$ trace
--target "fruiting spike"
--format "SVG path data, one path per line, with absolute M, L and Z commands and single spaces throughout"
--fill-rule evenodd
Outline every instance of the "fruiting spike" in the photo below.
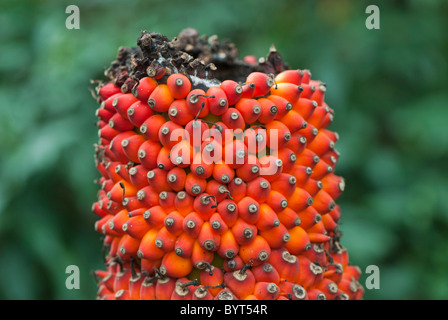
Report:
M 267 57 L 246 56 L 240 61 L 233 43 L 219 42 L 217 37 L 200 37 L 195 29 L 186 29 L 173 41 L 157 33 L 142 32 L 137 42 L 139 48 L 120 48 L 117 58 L 105 72 L 108 82 L 100 81 L 93 95 L 99 104 L 95 116 L 99 136 L 95 148 L 95 165 L 100 175 L 95 181 L 100 187 L 91 211 L 99 217 L 94 229 L 103 236 L 103 257 L 106 270 L 95 272 L 98 285 L 97 298 L 107 300 L 139 299 L 144 300 L 236 300 L 361 299 L 364 291 L 358 281 L 361 274 L 359 268 L 349 265 L 348 254 L 340 243 L 341 232 L 338 228 L 342 209 L 335 203 L 345 188 L 344 180 L 335 173 L 340 154 L 334 147 L 340 136 L 328 128 L 334 120 L 335 111 L 325 102 L 326 84 L 313 78 L 309 70 L 289 70 L 274 46 L 270 47 Z

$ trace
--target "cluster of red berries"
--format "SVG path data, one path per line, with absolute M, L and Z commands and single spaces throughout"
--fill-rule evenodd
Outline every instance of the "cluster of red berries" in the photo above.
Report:
M 326 128 L 333 121 L 333 110 L 324 102 L 325 84 L 312 79 L 308 70 L 285 70 L 275 75 L 251 71 L 244 84 L 228 79 L 205 90 L 194 85 L 193 76 L 177 72 L 168 73 L 165 68 L 148 68 L 147 75 L 137 80 L 131 88 L 125 84 L 120 87 L 110 81 L 98 89 L 100 106 L 97 111 L 99 132 L 96 167 L 101 174 L 98 201 L 93 204 L 93 212 L 99 216 L 94 228 L 104 236 L 106 271 L 95 271 L 99 286 L 98 299 L 360 299 L 364 292 L 358 281 L 360 274 L 359 268 L 349 265 L 347 252 L 339 243 L 338 221 L 340 217 L 340 208 L 335 202 L 344 189 L 344 180 L 333 173 L 339 154 L 334 148 L 339 136 Z

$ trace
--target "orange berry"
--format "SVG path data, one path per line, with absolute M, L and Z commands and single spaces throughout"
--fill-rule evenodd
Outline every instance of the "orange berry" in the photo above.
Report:
M 154 228 L 160 228 L 164 225 L 165 217 L 166 219 L 166 214 L 164 210 L 161 206 L 157 205 L 153 206 L 145 211 L 142 216 L 145 220 L 147 224 Z
M 341 177 L 338 176 L 333 173 L 330 173 L 323 177 L 321 181 L 322 183 L 322 190 L 326 192 L 330 197 L 336 200 L 336 199 L 340 197 L 345 188 L 345 180 Z
M 282 119 L 293 107 L 292 103 L 283 97 L 278 95 L 271 95 L 266 98 L 273 102 L 277 108 L 277 112 L 275 118 L 276 119 Z
M 251 181 L 259 176 L 260 172 L 260 165 L 256 156 L 252 154 L 248 154 L 247 162 L 240 167 L 236 169 L 236 175 L 240 178 L 247 182 Z
M 217 252 L 222 258 L 229 259 L 233 259 L 239 252 L 239 245 L 236 240 L 234 235 L 231 230 L 226 230 L 221 236 L 221 244 L 218 249 Z
M 290 235 L 287 230 L 285 226 L 284 226 L 280 223 L 279 225 L 273 228 L 262 230 L 259 233 L 269 244 L 272 249 L 276 249 L 285 246 L 290 240 Z
M 119 93 L 117 93 L 112 95 L 102 101 L 100 105 L 100 108 L 104 109 L 112 113 L 113 114 L 115 114 L 117 111 L 113 105 L 114 102 L 116 98 L 117 98 L 124 94 L 122 92 L 121 94 L 121 89 Z
M 278 285 L 280 281 L 280 277 L 277 271 L 270 263 L 265 262 L 261 264 L 252 268 L 251 270 L 254 275 L 256 281 L 259 282 L 272 282 Z
M 312 100 L 301 97 L 297 102 L 293 104 L 293 110 L 300 114 L 303 118 L 303 119 L 307 121 L 311 116 L 315 110 L 318 106 L 317 102 L 316 102 Z
M 327 213 L 333 210 L 334 209 L 336 205 L 333 199 L 328 193 L 323 190 L 320 190 L 314 197 L 313 203 L 312 205 L 316 210 L 318 212 L 322 215 Z
M 155 246 L 165 252 L 169 252 L 173 251 L 175 242 L 177 237 L 173 234 L 165 227 L 165 226 L 158 230 L 158 232 L 155 241 Z
M 322 181 L 320 181 L 310 178 L 305 184 L 303 187 L 309 194 L 313 197 L 321 190 L 323 186 L 321 182 Z
M 107 141 L 111 141 L 114 137 L 120 133 L 121 132 L 112 128 L 107 124 L 103 126 L 102 126 L 98 132 L 99 137 L 104 139 Z
M 298 282 L 307 289 L 312 286 L 313 286 L 314 283 L 318 283 L 319 280 L 318 280 L 321 275 L 323 275 L 323 269 L 319 266 L 310 261 L 309 259 L 303 256 L 298 256 L 298 259 L 300 267 L 301 272 L 299 276 Z
M 303 88 L 299 85 L 300 86 L 290 83 L 278 83 L 270 89 L 270 91 L 271 95 L 275 95 L 280 96 L 284 98 L 292 104 L 296 103 L 299 99 L 303 90 Z
M 131 197 L 136 195 L 138 190 L 138 189 L 133 186 L 132 184 L 127 181 L 123 180 L 121 180 L 117 182 L 107 194 L 107 197 L 111 200 L 116 202 L 121 203 L 124 197 Z
M 157 81 L 150 77 L 145 77 L 141 79 L 140 79 L 136 85 L 132 88 L 132 93 L 135 97 L 141 101 L 146 103 L 148 100 L 151 94 L 155 89 L 158 85 Z
M 184 169 L 177 167 L 173 168 L 167 172 L 166 178 L 166 182 L 171 189 L 178 192 L 184 189 L 187 174 L 186 173 Z
M 241 85 L 243 86 L 242 87 L 242 93 L 241 98 L 251 98 L 255 97 L 254 95 L 256 84 L 252 82 Z
M 194 203 L 194 208 L 197 213 L 201 216 L 203 220 L 208 220 L 211 216 L 216 210 L 217 206 L 217 202 L 215 197 L 211 195 L 205 194 L 207 193 L 202 193 L 195 198 Z
M 308 146 L 309 149 L 315 153 L 320 156 L 322 156 L 329 152 L 333 151 L 333 150 L 335 146 L 335 142 L 328 137 L 329 136 L 325 134 L 320 131 L 319 132 L 314 139 Z
M 260 167 L 260 176 L 267 180 L 269 182 L 274 180 L 282 173 L 283 169 L 283 163 L 278 157 L 270 155 L 266 155 L 268 156 L 264 156 L 259 159 Z
M 311 98 L 316 90 L 316 88 L 313 84 L 309 83 L 302 82 L 301 86 L 303 89 L 301 97 L 308 99 L 312 99 Z
M 246 83 L 254 83 L 255 87 L 252 95 L 255 96 L 262 96 L 266 95 L 274 84 L 274 79 L 273 75 L 269 75 L 265 73 L 259 72 L 253 72 L 248 75 L 246 79 Z
M 247 185 L 241 178 L 237 177 L 231 181 L 227 186 L 229 191 L 232 196 L 234 201 L 238 201 L 243 198 L 246 194 L 248 189 L 247 190 Z
M 272 250 L 271 255 L 268 262 L 277 270 L 281 278 L 288 282 L 297 283 L 300 275 L 300 271 L 299 262 L 296 256 L 291 254 L 285 249 L 275 249 L 277 250 Z
M 261 107 L 256 99 L 245 98 L 241 98 L 235 105 L 235 109 L 239 111 L 243 118 L 245 123 L 248 124 L 254 123 L 259 117 L 261 113 Z
M 310 240 L 306 231 L 300 226 L 296 226 L 292 228 L 288 230 L 288 232 L 290 237 L 290 241 L 288 241 L 285 245 L 285 247 L 291 254 L 296 255 L 301 253 L 311 248 Z
M 306 230 L 310 228 L 316 224 L 317 223 L 321 221 L 321 216 L 316 210 L 314 207 L 310 206 L 301 211 L 297 212 L 297 216 L 300 218 L 301 222 L 300 226 L 304 229 Z
M 134 125 L 126 119 L 121 116 L 120 114 L 116 113 L 110 118 L 108 122 L 109 126 L 115 130 L 122 132 L 126 131 L 131 130 L 134 128 Z
M 207 250 L 203 248 L 202 247 L 197 238 L 193 245 L 192 255 L 191 256 L 191 260 L 194 266 L 199 269 L 202 269 L 211 264 L 213 260 L 214 256 L 214 252 L 212 251 Z
M 206 192 L 212 196 L 216 197 L 216 199 L 218 203 L 222 201 L 226 198 L 230 196 L 231 198 L 230 192 L 225 185 L 217 181 L 212 179 L 207 183 Z
M 224 261 L 223 266 L 224 271 L 227 272 L 233 272 L 242 268 L 243 268 L 244 264 L 243 260 L 242 260 L 238 254 L 231 259 L 228 259 Z
M 255 126 L 249 128 L 244 131 L 244 142 L 248 150 L 249 154 L 253 154 L 256 155 L 256 154 L 265 150 L 267 142 L 267 138 L 266 131 L 262 126 Z M 250 163 L 252 162 L 247 161 Z
M 101 87 L 98 92 L 99 96 L 101 99 L 103 101 L 109 98 L 109 97 L 121 92 L 121 88 L 115 85 L 111 82 L 109 82 Z
M 322 281 L 318 284 L 315 287 L 320 290 L 324 295 L 325 293 L 326 298 L 330 300 L 335 300 L 338 294 L 338 287 L 336 283 L 329 279 L 322 279 Z
M 166 121 L 166 119 L 162 116 L 158 114 L 155 114 L 146 119 L 140 127 L 139 129 L 143 136 L 150 140 L 154 141 L 158 141 L 158 137 L 159 131 L 162 126 Z
M 185 125 L 189 122 L 194 119 L 194 115 L 191 114 L 186 103 L 185 99 L 180 99 L 182 100 L 174 100 L 171 104 L 168 111 L 168 115 L 171 120 L 180 125 Z
M 255 285 L 255 278 L 250 270 L 246 270 L 242 268 L 243 269 L 232 272 L 228 272 L 224 274 L 224 280 L 226 284 L 226 287 L 230 289 L 234 293 L 238 299 L 243 299 L 247 296 L 253 293 Z
M 120 289 L 115 292 L 115 300 L 130 300 L 129 291 L 129 290 Z
M 224 221 L 228 227 L 232 227 L 237 220 L 239 216 L 238 211 L 238 207 L 234 201 L 229 199 L 225 199 L 218 204 L 217 210 L 221 217 Z
M 190 195 L 184 191 L 179 191 L 181 192 L 178 192 L 174 201 L 174 203 L 176 210 L 180 212 L 181 214 L 185 216 L 194 210 L 194 197 Z
M 154 90 L 151 94 L 147 102 L 149 106 L 153 111 L 160 112 L 167 112 L 171 104 L 174 100 L 174 98 L 171 94 L 167 85 L 165 84 L 159 84 Z
M 295 85 L 299 85 L 302 83 L 302 79 L 304 74 L 301 70 L 286 70 L 281 72 L 275 77 L 275 81 L 277 84 L 284 83 L 290 83 Z
M 129 171 L 129 177 L 130 181 L 136 188 L 140 189 L 146 186 L 148 183 L 147 177 L 148 171 L 144 166 L 140 165 L 136 165 L 136 166 L 130 168 Z
M 288 202 L 283 194 L 275 190 L 271 190 L 266 200 L 266 204 L 270 206 L 276 213 L 278 213 L 283 210 L 288 206 Z
M 183 278 L 179 278 L 176 282 L 172 295 L 170 299 L 173 300 L 192 300 L 193 292 L 193 288 L 190 286 L 198 284 L 197 283 L 197 281 L 188 281 L 190 280 L 184 277 Z
M 140 259 L 156 260 L 161 258 L 164 256 L 165 252 L 155 245 L 156 237 L 157 239 L 158 229 L 150 229 L 144 236 L 141 241 L 140 244 L 139 249 L 137 254 Z
M 280 121 L 274 120 L 267 124 L 266 125 L 266 129 L 267 145 L 269 148 L 277 150 L 286 146 L 291 138 L 291 133 L 287 126 Z
M 192 211 L 190 214 L 186 215 L 183 221 L 183 228 L 184 232 L 194 238 L 197 238 L 204 222 L 200 215 L 196 212 Z
M 316 243 L 324 243 L 329 241 L 330 239 L 331 238 L 327 235 L 320 233 L 315 233 L 312 232 L 308 233 L 309 238 L 311 242 Z
M 258 282 L 255 284 L 254 291 L 254 296 L 260 300 L 275 300 L 279 297 L 280 291 L 279 287 L 274 283 L 272 282 Z
M 128 109 L 131 105 L 139 100 L 136 98 L 130 93 L 126 94 L 123 94 L 116 97 L 114 99 L 112 102 L 112 106 L 114 107 L 118 114 L 120 114 L 123 118 L 127 119 L 127 111 Z
M 185 191 L 191 195 L 196 196 L 205 191 L 207 185 L 207 181 L 205 179 L 199 178 L 190 172 L 186 177 L 185 186 Z
M 140 300 L 155 300 L 155 279 L 150 277 L 146 277 L 143 281 L 140 290 Z
M 214 169 L 214 165 L 213 162 L 205 161 L 201 153 L 197 153 L 194 157 L 190 167 L 191 172 L 198 177 L 204 179 L 208 179 L 212 174 Z
M 223 283 L 224 279 L 224 274 L 221 269 L 218 268 L 212 265 L 211 270 L 207 268 L 203 269 L 200 274 L 200 278 L 199 278 L 201 285 L 203 285 L 207 287 L 214 287 L 212 288 L 208 288 L 209 292 L 215 297 L 222 288 L 219 286 Z
M 152 187 L 148 186 L 141 189 L 137 192 L 137 198 L 139 202 L 140 200 L 140 205 L 143 207 L 151 207 L 158 203 L 159 197 L 159 195 Z
M 256 266 L 259 265 L 268 259 L 271 252 L 271 249 L 267 241 L 262 237 L 257 235 L 254 239 L 250 244 L 241 246 L 239 252 L 240 257 L 242 258 L 243 262 L 252 266 Z
M 280 152 L 280 150 L 288 148 L 289 149 L 296 155 L 295 159 L 297 159 L 297 156 L 301 154 L 305 149 L 307 145 L 307 137 L 303 136 L 301 132 L 294 132 L 296 133 L 292 133 L 291 138 L 285 146 L 285 148 L 281 148 L 278 152 Z M 279 157 L 281 157 L 281 154 L 279 154 Z M 289 170 L 284 170 L 287 171 Z
M 281 294 L 283 294 L 287 296 L 289 300 L 308 300 L 308 298 L 306 290 L 300 285 L 287 281 L 281 283 Z
M 155 192 L 170 191 L 171 189 L 167 181 L 167 171 L 158 168 L 154 168 L 154 169 L 147 171 L 146 177 L 147 179 L 147 184 L 152 187 Z
M 289 207 L 297 212 L 299 212 L 305 209 L 313 204 L 313 199 L 309 193 L 303 189 L 299 187 L 297 187 L 292 195 L 287 199 L 288 201 L 288 205 Z
M 135 277 L 133 275 L 129 281 L 129 296 L 130 300 L 140 300 L 140 295 L 142 283 L 144 282 L 145 278 L 142 274 L 138 273 Z
M 225 93 L 227 97 L 228 103 L 229 105 L 233 105 L 237 103 L 241 98 L 242 94 L 242 87 L 236 82 L 232 80 L 226 80 L 221 83 L 220 87 Z
M 120 241 L 118 246 L 119 248 L 119 254 L 122 259 L 128 259 L 132 256 L 136 256 L 139 247 L 140 241 L 139 239 L 136 239 L 127 234 L 126 234 L 124 235 L 123 235 Z
M 146 169 L 151 170 L 157 167 L 157 160 L 162 149 L 160 143 L 149 140 L 147 140 L 141 144 L 138 150 L 138 160 L 137 162 L 141 163 Z
M 257 99 L 261 109 L 260 116 L 259 114 L 258 121 L 263 124 L 264 124 L 268 123 L 276 118 L 278 112 L 278 108 L 272 100 L 265 98 L 261 98 Z
M 186 276 L 190 273 L 193 268 L 193 265 L 190 258 L 186 258 L 179 256 L 173 251 L 171 251 L 164 255 L 159 269 L 161 274 L 174 278 L 180 278 Z
M 198 240 L 199 244 L 204 250 L 211 251 L 217 251 L 220 245 L 220 239 L 221 241 L 219 234 L 215 233 L 209 221 L 205 221 L 201 228 L 201 229 L 198 236 Z
M 307 119 L 304 117 L 307 122 L 312 125 L 319 130 L 321 128 L 325 128 L 324 124 L 326 119 L 327 114 L 330 114 L 330 110 L 328 107 L 324 106 L 317 106 L 312 114 Z
M 245 121 L 243 116 L 239 110 L 235 108 L 228 108 L 222 115 L 222 122 L 229 128 L 234 130 L 239 129 L 244 130 L 245 126 Z
M 213 170 L 213 178 L 217 181 L 221 183 L 226 184 L 230 182 L 235 176 L 235 171 L 227 164 L 223 162 L 219 162 L 214 165 Z
M 294 192 L 296 188 L 297 182 L 297 180 L 293 175 L 285 173 L 283 173 L 278 176 L 278 178 L 271 182 L 271 186 L 272 190 L 277 192 L 284 196 L 285 198 L 289 198 Z
M 192 162 L 193 158 L 193 155 L 194 151 L 189 142 L 185 140 L 179 142 L 171 148 L 169 159 L 173 165 L 175 165 L 181 168 L 185 168 L 189 167 Z
M 189 79 L 184 75 L 179 73 L 174 73 L 169 76 L 167 80 L 167 85 L 170 92 L 174 99 L 183 99 L 187 96 L 191 89 L 191 83 Z
M 183 233 L 179 235 L 179 236 L 176 240 L 174 248 L 174 251 L 178 256 L 186 258 L 192 257 L 191 256 L 195 239 L 186 233 Z
M 215 115 L 222 115 L 228 109 L 229 105 L 227 98 L 226 92 L 221 88 L 216 86 L 208 89 L 206 95 L 209 97 L 208 100 L 210 112 Z
M 243 166 L 247 162 L 248 154 L 247 148 L 243 141 L 235 140 L 228 143 L 224 146 L 223 153 L 224 151 L 223 158 L 223 162 L 227 164 L 230 168 L 235 169 Z
M 301 253 L 301 255 L 307 257 L 309 260 L 317 265 L 324 266 L 327 262 L 327 254 L 324 249 L 322 244 L 316 244 L 316 243 L 311 246 L 311 249 Z
M 302 129 L 306 128 L 308 124 L 298 112 L 294 110 L 290 110 L 282 119 L 281 117 L 281 122 L 287 126 L 291 133 L 294 133 Z
M 320 84 L 315 85 L 316 89 L 312 95 L 310 98 L 318 103 L 318 105 L 322 105 L 324 102 L 326 90 L 326 85 L 322 83 L 318 83 Z
M 186 102 L 189 110 L 190 110 L 190 113 L 201 118 L 206 117 L 209 112 L 209 106 L 208 97 L 204 91 L 205 90 L 199 89 L 194 89 L 189 92 L 186 98 Z
M 218 212 L 216 212 L 210 217 L 209 221 L 212 228 L 216 234 L 221 235 L 227 231 L 228 229 L 228 227 L 224 220 Z
M 271 190 L 271 186 L 269 182 L 269 181 L 262 177 L 259 177 L 252 180 L 247 183 L 247 195 L 252 198 L 259 202 L 264 202 L 267 198 L 268 197 Z
M 264 231 L 269 230 L 277 227 L 281 224 L 276 213 L 268 204 L 264 203 L 263 202 L 260 206 L 260 210 L 259 218 L 255 226 L 259 229 L 257 230 Z
M 231 230 L 236 240 L 239 245 L 246 245 L 252 242 L 257 234 L 257 228 L 252 224 L 245 222 L 242 218 L 238 218 L 235 223 L 231 228 Z
M 173 121 L 167 121 L 160 127 L 158 135 L 159 140 L 162 145 L 170 149 L 185 138 L 185 131 L 183 127 L 177 124 Z
M 155 287 L 155 299 L 158 300 L 170 300 L 174 290 L 176 282 L 176 279 L 168 277 L 162 277 L 164 278 L 157 279 L 157 281 Z
M 164 221 L 164 224 L 167 230 L 174 235 L 177 236 L 181 235 L 183 232 L 183 220 L 184 218 L 179 212 L 175 211 L 171 211 L 166 217 Z
M 258 220 L 260 216 L 259 204 L 256 200 L 248 196 L 243 198 L 237 203 L 238 208 L 239 216 L 243 219 L 248 223 L 255 224 Z
M 141 240 L 151 227 L 145 220 L 142 215 L 137 215 L 139 216 L 134 216 L 129 218 L 122 226 L 122 230 L 132 237 L 136 239 Z

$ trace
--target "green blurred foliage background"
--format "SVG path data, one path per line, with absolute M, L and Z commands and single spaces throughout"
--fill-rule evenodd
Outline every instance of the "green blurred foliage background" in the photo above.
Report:
M 329 0 L 311 1 L 284 0 L 160 1 L 29 1 L 3 0 L 0 5 L 0 257 L 0 299 L 94 299 L 96 286 L 89 271 L 102 267 L 100 235 L 93 231 L 95 217 L 90 208 L 98 188 L 93 182 L 97 176 L 93 159 L 93 144 L 97 139 L 94 113 L 97 106 L 88 91 L 90 79 L 101 79 L 105 67 L 114 59 L 119 46 L 134 46 L 141 30 L 157 31 L 173 38 L 185 27 L 196 27 L 202 34 L 215 35 L 236 43 L 241 55 L 265 56 L 272 42 L 292 68 L 310 68 L 314 77 L 328 84 L 327 101 L 337 114 L 331 128 L 341 135 L 336 147 L 341 153 L 336 172 L 346 178 L 347 188 L 339 203 L 342 208 L 342 244 L 348 248 L 351 262 L 365 270 L 368 265 L 378 265 L 381 273 L 380 290 L 366 290 L 365 299 L 448 299 L 448 171 L 448 93 L 447 89 L 448 19 L 448 3 L 442 0 L 420 1 Z M 70 290 L 65 287 L 66 265 L 79 265 L 81 272 L 81 290 Z M 370 4 L 378 4 L 381 14 L 381 30 L 367 30 L 365 8 Z M 81 21 L 80 30 L 67 30 L 65 7 L 71 4 L 79 5 Z

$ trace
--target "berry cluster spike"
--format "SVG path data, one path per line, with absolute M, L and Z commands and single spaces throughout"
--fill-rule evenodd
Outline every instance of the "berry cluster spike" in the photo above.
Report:
M 106 71 L 107 82 L 101 82 L 96 89 L 99 140 L 95 150 L 96 167 L 101 176 L 98 181 L 101 186 L 92 210 L 98 217 L 94 229 L 104 236 L 105 269 L 94 272 L 98 285 L 97 299 L 168 300 L 172 299 L 215 300 L 246 299 L 259 300 L 338 299 L 362 299 L 364 289 L 359 283 L 360 269 L 349 264 L 347 250 L 341 246 L 339 226 L 340 208 L 336 201 L 345 188 L 344 180 L 334 173 L 339 154 L 335 146 L 340 136 L 328 129 L 333 120 L 334 112 L 324 100 L 327 85 L 311 78 L 309 70 L 291 70 L 283 61 L 279 53 L 272 46 L 267 57 L 258 59 L 252 56 L 238 60 L 238 52 L 233 44 L 219 41 L 217 37 L 200 36 L 195 29 L 185 29 L 173 41 L 157 33 L 142 32 L 137 42 L 138 48 L 120 48 L 116 59 Z

